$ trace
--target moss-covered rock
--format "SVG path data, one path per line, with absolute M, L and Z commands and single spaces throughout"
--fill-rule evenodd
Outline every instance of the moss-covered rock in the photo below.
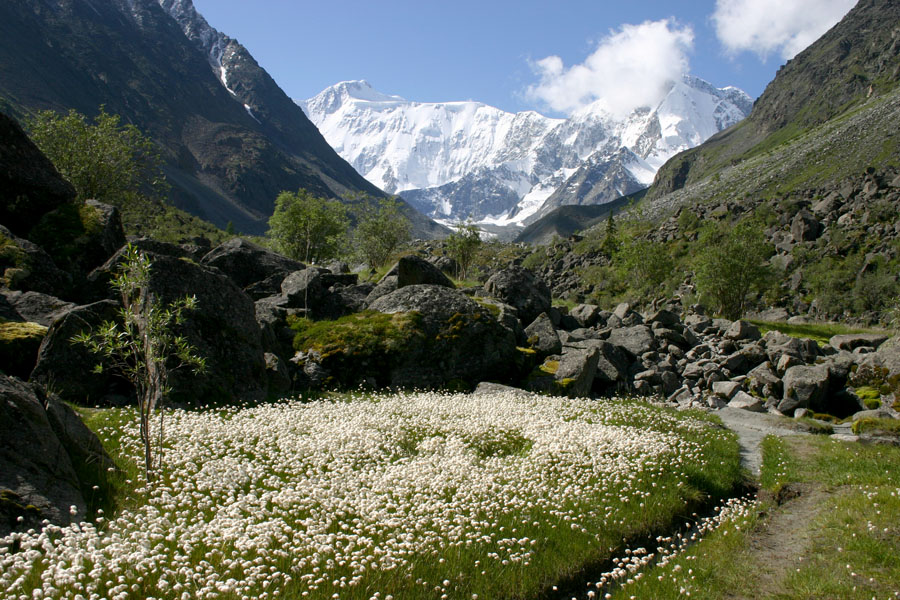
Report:
M 0 319 L 0 369 L 8 375 L 16 376 L 22 379 L 27 379 L 35 365 L 40 346 L 49 328 L 39 324 L 30 322 L 13 322 Z
M 303 319 L 293 319 L 292 326 L 296 332 L 294 344 L 299 353 L 297 361 L 306 372 L 314 370 L 315 378 L 322 380 L 321 368 L 326 374 L 323 383 L 351 388 L 362 383 L 396 387 L 471 389 L 479 382 L 487 380 L 507 381 L 524 362 L 517 351 L 515 335 L 496 320 L 491 312 L 460 292 L 443 286 L 422 284 L 403 287 L 378 298 L 371 306 L 370 310 L 333 320 L 316 322 Z

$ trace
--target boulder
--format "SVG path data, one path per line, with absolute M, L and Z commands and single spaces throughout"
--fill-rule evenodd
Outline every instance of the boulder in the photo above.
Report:
M 593 385 L 599 357 L 599 352 L 597 348 L 565 347 L 562 355 L 548 357 L 526 380 L 526 388 L 530 390 L 571 397 L 584 397 L 589 394 Z
M 676 326 L 681 325 L 681 321 L 678 315 L 671 311 L 664 309 L 660 309 L 650 314 L 646 317 L 645 322 L 650 323 L 657 323 L 664 327 L 669 328 Z
M 28 378 L 36 363 L 39 350 L 48 328 L 37 323 L 0 320 L 0 372 L 24 379 Z
M 8 312 L 0 314 L 0 318 L 15 321 L 23 321 L 36 323 L 47 327 L 77 305 L 61 300 L 57 297 L 32 291 L 25 292 L 17 291 L 0 291 L 0 293 L 5 299 Z
M 622 348 L 634 357 L 638 357 L 649 351 L 653 350 L 656 346 L 656 342 L 649 327 L 642 325 L 636 325 L 629 327 L 624 327 L 613 329 L 610 333 L 608 340 L 611 343 Z
M 114 466 L 96 437 L 69 407 L 54 396 L 45 394 L 40 388 L 0 374 L 0 538 L 17 529 L 39 528 L 43 518 L 60 525 L 66 525 L 74 520 L 89 520 L 85 493 L 92 493 L 92 486 L 104 483 L 108 470 Z
M 732 399 L 741 388 L 741 383 L 733 381 L 722 381 L 712 383 L 712 392 L 716 395 L 727 401 Z
M 795 242 L 812 241 L 816 240 L 820 235 L 823 228 L 821 224 L 812 213 L 805 209 L 801 209 L 794 217 L 791 222 L 791 234 Z
M 518 388 L 493 382 L 480 382 L 472 393 L 473 395 L 490 397 L 499 394 L 510 394 L 514 396 L 527 397 L 531 395 L 530 393 L 525 390 Z
M 579 304 L 569 311 L 569 315 L 577 321 L 580 327 L 585 328 L 590 328 L 597 324 L 600 316 L 601 312 L 598 306 L 590 304 Z
M 745 340 L 757 340 L 761 338 L 760 330 L 754 325 L 744 320 L 737 320 L 732 323 L 725 332 L 724 338 L 736 341 Z
M 559 354 L 562 350 L 562 343 L 547 313 L 541 313 L 529 326 L 525 328 L 525 333 L 528 344 L 542 356 L 547 356 L 553 354 Z
M 783 413 L 791 415 L 796 408 L 809 408 L 816 412 L 825 412 L 824 407 L 829 385 L 829 369 L 824 366 L 796 366 L 788 369 L 785 373 L 783 379 L 784 388 L 782 401 L 778 405 L 778 410 Z
M 286 300 L 286 306 L 304 310 L 312 319 L 334 319 L 363 309 L 368 301 L 362 289 L 354 289 L 357 279 L 357 275 L 334 274 L 329 271 L 314 267 L 310 267 L 303 270 L 294 272 L 287 275 L 281 285 L 282 295 Z
M 72 278 L 70 274 L 58 268 L 51 257 L 39 246 L 28 240 L 16 236 L 0 224 L 0 285 L 4 285 L 12 290 L 35 291 L 59 297 L 65 297 L 71 288 Z
M 412 285 L 418 285 L 423 284 L 444 286 L 450 288 L 456 288 L 455 284 L 439 269 L 421 257 L 414 255 L 409 255 L 400 258 L 395 268 L 397 277 L 397 289 Z
M 876 349 L 889 339 L 887 335 L 877 334 L 843 334 L 832 336 L 829 341 L 829 345 L 838 350 L 843 350 L 852 351 L 861 347 L 869 347 Z
M 43 215 L 74 199 L 76 195 L 74 187 L 60 175 L 50 160 L 40 151 L 14 119 L 0 112 L 0 222 L 16 235 L 26 237 L 29 231 Z
M 39 348 L 36 364 L 29 379 L 55 390 L 62 399 L 82 405 L 108 404 L 111 397 L 132 396 L 132 391 L 129 384 L 107 372 L 95 373 L 94 368 L 101 361 L 85 347 L 71 342 L 73 336 L 99 326 L 105 321 L 117 321 L 119 317 L 119 304 L 111 300 L 103 300 L 98 302 L 73 308 L 51 325 Z
M 303 270 L 307 267 L 301 262 L 286 257 L 241 238 L 232 238 L 209 251 L 201 260 L 201 264 L 217 268 L 227 276 L 239 287 L 246 290 L 250 286 L 268 280 L 272 283 L 279 278 L 282 282 L 288 274 Z
M 765 412 L 765 402 L 763 399 L 755 397 L 743 391 L 738 391 L 728 403 L 728 407 L 740 409 L 755 412 Z
M 381 386 L 416 387 L 472 387 L 482 380 L 507 380 L 515 372 L 518 355 L 515 336 L 495 319 L 490 310 L 459 292 L 446 287 L 433 285 L 410 285 L 379 298 L 370 306 L 371 310 L 394 317 L 386 319 L 364 314 L 359 316 L 360 324 L 383 328 L 391 333 L 364 346 L 352 346 L 341 341 L 321 352 L 320 365 L 339 383 L 352 386 L 362 379 L 372 378 Z
M 783 394 L 783 386 L 781 378 L 772 369 L 770 363 L 767 362 L 759 365 L 747 373 L 746 385 L 748 389 L 764 397 L 782 398 Z
M 199 355 L 206 359 L 207 369 L 204 374 L 192 374 L 185 371 L 176 371 L 171 374 L 172 399 L 192 405 L 219 402 L 260 399 L 265 396 L 267 382 L 260 331 L 253 301 L 230 279 L 217 270 L 189 261 L 159 255 L 153 261 L 148 289 L 149 293 L 163 302 L 171 302 L 189 295 L 197 297 L 197 308 L 184 314 L 185 319 L 181 331 L 197 349 Z
M 516 309 L 520 320 L 524 324 L 533 322 L 541 313 L 549 311 L 551 307 L 551 297 L 550 290 L 546 283 L 530 271 L 519 266 L 512 266 L 496 273 L 488 279 L 484 286 L 484 291 L 486 295 L 496 298 Z

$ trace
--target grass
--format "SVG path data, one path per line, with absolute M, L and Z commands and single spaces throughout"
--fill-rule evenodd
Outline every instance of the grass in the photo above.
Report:
M 800 538 L 808 538 L 794 554 L 774 563 L 766 557 L 774 551 L 770 541 L 759 542 L 759 535 L 766 530 L 773 515 L 787 508 L 777 508 L 772 500 L 759 503 L 756 510 L 740 512 L 686 550 L 681 556 L 657 565 L 636 576 L 629 575 L 631 583 L 612 591 L 612 598 L 650 598 L 662 600 L 686 597 L 706 599 L 733 598 L 775 598 L 782 600 L 817 598 L 846 598 L 851 599 L 896 598 L 900 570 L 900 447 L 867 446 L 815 436 L 784 438 L 770 436 L 764 439 L 760 486 L 776 496 L 788 483 L 798 482 L 822 491 L 812 497 L 809 513 L 798 513 Z
M 748 321 L 759 328 L 761 334 L 765 335 L 769 331 L 777 331 L 793 337 L 813 339 L 820 345 L 827 345 L 831 337 L 837 335 L 861 333 L 884 333 L 880 330 L 852 327 L 836 323 L 816 323 L 792 324 L 781 322 L 750 320 Z
M 398 396 L 344 396 L 338 402 L 289 403 L 214 411 L 174 411 L 166 418 L 167 470 L 158 488 L 139 487 L 132 471 L 118 490 L 119 510 L 98 535 L 87 524 L 78 531 L 59 531 L 46 538 L 22 536 L 20 553 L 0 553 L 0 594 L 32 596 L 32 589 L 43 588 L 43 597 L 73 596 L 88 585 L 101 597 L 215 597 L 227 600 L 241 598 L 393 598 L 534 598 L 584 565 L 607 561 L 626 541 L 665 531 L 677 515 L 688 515 L 711 499 L 728 496 L 742 477 L 735 437 L 699 411 L 679 413 L 632 400 L 594 401 L 539 397 L 418 394 Z M 81 410 L 110 452 L 134 468 L 140 452 L 133 409 Z M 314 554 L 300 540 L 317 543 Z

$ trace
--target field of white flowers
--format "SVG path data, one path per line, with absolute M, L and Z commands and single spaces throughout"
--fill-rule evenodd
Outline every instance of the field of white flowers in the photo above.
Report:
M 698 413 L 680 413 L 629 400 L 599 401 L 510 394 L 483 396 L 418 393 L 312 402 L 290 401 L 247 408 L 168 412 L 165 425 L 165 474 L 157 484 L 137 489 L 118 513 L 82 515 L 83 521 L 66 528 L 52 527 L 0 539 L 0 597 L 32 600 L 36 598 L 177 598 L 474 599 L 529 598 L 538 596 L 561 577 L 617 555 L 632 538 L 657 531 L 706 496 L 725 496 L 741 476 L 735 436 Z M 122 410 L 109 410 L 100 436 L 140 463 L 136 417 L 123 420 Z

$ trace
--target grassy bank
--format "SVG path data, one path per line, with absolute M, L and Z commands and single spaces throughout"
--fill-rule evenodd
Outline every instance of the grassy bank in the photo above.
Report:
M 664 599 L 685 597 L 709 599 L 736 598 L 773 598 L 784 599 L 833 598 L 869 600 L 895 598 L 900 594 L 900 479 L 900 447 L 868 446 L 815 436 L 782 439 L 769 436 L 764 442 L 761 484 L 770 499 L 754 504 L 750 510 L 738 511 L 676 558 L 650 569 L 633 582 L 615 590 L 611 597 Z

